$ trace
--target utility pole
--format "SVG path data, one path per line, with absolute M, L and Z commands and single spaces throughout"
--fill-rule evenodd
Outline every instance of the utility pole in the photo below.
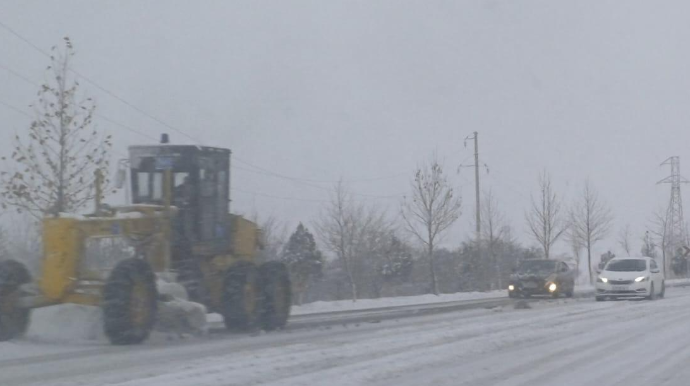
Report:
M 481 237 L 481 225 L 480 202 L 480 192 L 479 169 L 480 165 L 479 161 L 478 142 L 478 132 L 473 132 L 473 136 L 469 136 L 465 138 L 465 147 L 467 140 L 474 140 L 474 157 L 475 161 L 473 165 L 475 169 L 475 178 L 476 212 L 476 235 L 477 243 L 479 244 Z M 462 167 L 466 165 L 461 165 Z
M 480 204 L 480 193 L 479 170 L 479 166 L 478 139 L 478 134 L 475 130 L 474 135 L 474 145 L 475 151 L 474 155 L 475 159 L 475 183 L 476 205 L 476 232 L 477 240 L 480 241 L 481 231 Z
M 669 204 L 666 215 L 666 228 L 663 233 L 667 235 L 667 240 L 662 247 L 666 246 L 674 256 L 681 249 L 687 245 L 687 235 L 685 229 L 685 223 L 683 217 L 683 210 L 681 196 L 681 183 L 688 183 L 689 181 L 680 175 L 680 165 L 679 156 L 672 156 L 662 162 L 660 166 L 671 165 L 671 175 L 656 183 L 658 184 L 665 183 L 671 183 L 671 195 Z M 664 270 L 666 271 L 670 266 L 668 259 L 664 259 Z M 665 258 L 667 251 L 662 251 Z

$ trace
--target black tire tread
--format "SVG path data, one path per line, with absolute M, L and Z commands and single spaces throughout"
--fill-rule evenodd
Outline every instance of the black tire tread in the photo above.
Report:
M 226 328 L 231 331 L 244 331 L 254 328 L 258 320 L 260 309 L 260 304 L 255 305 L 253 315 L 247 315 L 244 301 L 243 288 L 247 280 L 254 280 L 258 298 L 260 298 L 260 286 L 258 270 L 254 264 L 247 262 L 239 262 L 229 268 L 226 272 L 223 285 L 222 306 L 222 315 Z M 256 300 L 260 303 L 259 299 Z
M 260 320 L 261 327 L 266 331 L 270 331 L 284 328 L 289 318 L 292 301 L 292 294 L 290 277 L 287 266 L 283 262 L 272 261 L 262 264 L 259 269 L 263 296 L 263 305 Z M 282 294 L 284 297 L 282 303 L 285 308 L 281 310 L 276 309 L 275 302 L 276 286 L 281 286 L 283 289 Z
M 20 262 L 13 260 L 4 260 L 0 262 L 0 302 L 4 296 L 12 296 L 19 288 L 23 284 L 31 282 L 31 276 L 27 268 Z M 30 322 L 30 309 L 11 309 L 12 314 L 11 316 L 0 314 L 0 341 L 5 341 L 22 336 L 26 331 Z
M 146 261 L 136 258 L 132 258 L 119 262 L 109 275 L 103 290 L 103 297 L 102 304 L 103 312 L 104 332 L 112 344 L 119 345 L 139 344 L 146 340 L 154 326 L 156 319 L 158 292 L 157 291 L 155 275 L 151 267 Z M 134 326 L 129 311 L 132 287 L 135 279 L 142 279 L 150 296 L 149 303 L 151 310 L 151 316 L 144 326 Z

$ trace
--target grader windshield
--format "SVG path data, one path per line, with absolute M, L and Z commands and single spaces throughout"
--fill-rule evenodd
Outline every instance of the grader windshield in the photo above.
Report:
M 163 205 L 165 196 L 164 175 L 166 170 L 171 170 L 171 204 L 177 207 L 180 213 L 175 222 L 175 236 L 172 244 L 179 244 L 184 241 L 198 248 L 208 250 L 209 253 L 227 249 L 229 201 L 229 169 L 230 151 L 226 149 L 194 146 L 158 145 L 154 146 L 130 146 L 130 157 L 132 200 L 133 204 L 144 204 Z

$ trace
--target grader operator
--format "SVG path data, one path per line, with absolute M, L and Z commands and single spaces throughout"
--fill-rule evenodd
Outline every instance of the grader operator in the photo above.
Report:
M 35 282 L 23 263 L 13 260 L 0 261 L 0 341 L 21 336 L 27 329 L 31 309 L 65 303 L 72 303 L 99 306 L 103 309 L 104 332 L 112 344 L 134 344 L 143 342 L 154 327 L 159 303 L 172 299 L 158 284 L 173 280 L 186 291 L 189 300 L 203 304 L 207 311 L 222 314 L 226 328 L 233 330 L 263 329 L 272 330 L 284 327 L 289 316 L 291 301 L 291 285 L 286 267 L 277 261 L 260 264 L 255 261 L 261 235 L 257 225 L 240 216 L 229 213 L 229 189 L 230 149 L 168 144 L 165 136 L 162 144 L 129 147 L 129 168 L 132 204 L 120 207 L 104 205 L 97 199 L 94 213 L 83 216 L 56 215 L 43 219 L 43 256 L 41 273 Z M 120 253 L 104 252 L 104 248 L 92 247 L 104 241 L 117 241 L 108 245 L 126 245 Z

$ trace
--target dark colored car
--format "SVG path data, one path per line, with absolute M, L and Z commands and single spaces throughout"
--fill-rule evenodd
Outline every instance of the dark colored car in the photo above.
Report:
M 556 297 L 563 293 L 566 297 L 572 297 L 574 290 L 574 283 L 575 275 L 573 270 L 563 261 L 550 259 L 532 259 L 522 261 L 511 276 L 508 288 L 509 297 L 513 298 L 520 297 L 529 297 L 533 295 L 545 295 Z

